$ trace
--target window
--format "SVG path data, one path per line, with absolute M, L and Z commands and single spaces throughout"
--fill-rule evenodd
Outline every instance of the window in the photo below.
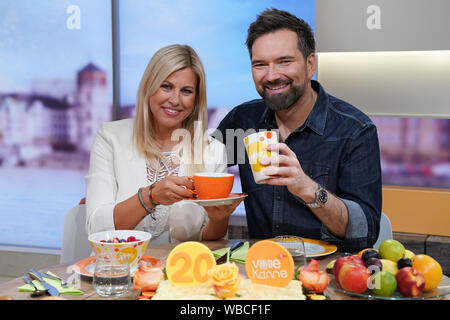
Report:
M 110 1 L 75 0 L 71 1 L 50 0 L 46 1 L 9 0 L 0 2 L 0 89 L 0 221 L 0 244 L 17 246 L 57 248 L 61 245 L 65 214 L 84 197 L 85 189 L 84 177 L 88 169 L 89 151 L 94 134 L 82 135 L 84 125 L 91 125 L 97 129 L 100 123 L 87 123 L 78 116 L 82 110 L 90 108 L 87 97 L 96 95 L 99 87 L 89 85 L 94 74 L 102 74 L 107 81 L 100 84 L 110 89 L 102 92 L 102 101 L 95 106 L 102 110 L 102 121 L 111 121 L 111 79 L 112 75 L 111 16 Z M 33 113 L 33 105 L 39 106 L 39 116 Z
M 7 0 L 0 3 L 0 144 L 0 197 L 1 209 L 0 244 L 36 247 L 58 248 L 62 240 L 62 229 L 65 215 L 85 194 L 84 177 L 87 171 L 89 151 L 97 128 L 101 122 L 111 120 L 112 90 L 112 36 L 111 1 L 69 0 L 49 0 L 37 3 L 24 0 Z M 214 128 L 228 109 L 244 101 L 257 97 L 251 78 L 248 56 L 245 46 L 246 29 L 257 13 L 268 7 L 279 7 L 301 15 L 313 25 L 314 1 L 252 1 L 245 3 L 238 1 L 198 1 L 187 4 L 183 1 L 166 2 L 155 0 L 135 0 L 132 4 L 116 1 L 119 12 L 120 66 L 120 95 L 118 118 L 134 116 L 134 102 L 139 80 L 152 54 L 161 47 L 170 43 L 188 43 L 198 51 L 206 67 L 209 105 L 212 121 L 209 126 Z M 100 107 L 104 112 L 88 119 L 83 117 L 90 108 Z M 34 103 L 41 105 L 40 117 L 33 117 L 29 107 Z M 32 137 L 25 137 L 24 123 L 33 123 Z M 63 124 L 56 120 L 61 112 Z M 236 68 L 228 68 L 232 61 Z
M 214 129 L 231 108 L 243 102 L 259 97 L 255 89 L 251 75 L 251 66 L 245 42 L 248 25 L 266 8 L 274 7 L 292 12 L 314 26 L 314 0 L 301 1 L 293 0 L 216 1 L 202 0 L 188 2 L 180 0 L 171 1 L 151 0 L 115 1 L 118 20 L 112 20 L 110 0 L 62 0 L 31 1 L 27 0 L 5 0 L 0 2 L 0 119 L 0 245 L 60 248 L 65 214 L 85 195 L 84 177 L 87 173 L 90 148 L 100 122 L 111 120 L 114 113 L 119 118 L 133 117 L 136 94 L 140 79 L 151 56 L 161 47 L 174 43 L 189 44 L 198 52 L 205 66 L 207 81 L 209 128 Z M 390 184 L 450 188 L 450 121 L 445 119 L 393 118 L 372 117 L 379 131 L 384 184 Z M 117 109 L 112 113 L 113 85 L 112 25 L 118 27 L 115 39 L 120 43 L 117 59 L 119 85 Z M 235 192 L 241 192 L 237 168 L 231 170 L 236 174 Z M 243 214 L 243 203 L 236 212 Z

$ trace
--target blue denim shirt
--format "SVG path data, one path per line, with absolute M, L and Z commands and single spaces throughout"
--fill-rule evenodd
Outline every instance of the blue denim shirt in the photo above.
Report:
M 286 186 L 273 186 L 255 183 L 242 140 L 244 136 L 253 133 L 251 129 L 262 130 L 277 130 L 274 114 L 261 99 L 246 102 L 234 108 L 221 122 L 214 136 L 226 144 L 229 166 L 238 164 L 243 192 L 248 194 L 245 205 L 249 234 L 251 238 L 262 239 L 282 235 L 297 235 L 307 238 L 319 239 L 333 243 L 346 250 L 356 250 L 373 246 L 378 237 L 382 200 L 381 168 L 377 129 L 368 116 L 353 106 L 326 93 L 317 81 L 311 80 L 312 86 L 318 95 L 316 102 L 305 123 L 290 134 L 284 142 L 296 153 L 303 171 L 318 183 L 341 199 L 348 209 L 349 217 L 345 238 L 340 238 L 331 233 L 328 229 L 304 203 L 302 199 L 290 193 Z

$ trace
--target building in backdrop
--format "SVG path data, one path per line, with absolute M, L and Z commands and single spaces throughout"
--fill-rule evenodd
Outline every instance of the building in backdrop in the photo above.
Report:
M 107 74 L 93 63 L 89 63 L 78 71 L 73 79 L 32 79 L 29 92 L 12 92 L 0 94 L 0 166 L 11 167 L 79 168 L 83 170 L 87 169 L 90 149 L 97 130 L 102 122 L 110 121 L 112 117 L 111 106 L 107 84 Z

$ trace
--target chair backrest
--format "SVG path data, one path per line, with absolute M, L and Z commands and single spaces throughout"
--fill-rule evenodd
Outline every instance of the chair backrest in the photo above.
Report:
M 92 248 L 87 239 L 88 237 L 85 227 L 86 219 L 86 204 L 80 204 L 71 209 L 66 215 L 64 225 L 63 237 L 60 260 L 60 263 L 63 264 L 68 262 L 85 258 L 91 255 Z
M 378 249 L 381 243 L 385 240 L 389 239 L 393 239 L 392 226 L 390 221 L 386 214 L 385 215 L 382 211 L 380 223 L 380 232 L 377 240 L 373 248 Z

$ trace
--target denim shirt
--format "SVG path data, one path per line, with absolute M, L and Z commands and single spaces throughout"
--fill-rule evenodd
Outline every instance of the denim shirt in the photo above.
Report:
M 243 192 L 249 194 L 244 201 L 250 238 L 262 239 L 282 235 L 295 235 L 327 241 L 338 245 L 340 249 L 355 250 L 373 246 L 378 238 L 382 199 L 381 167 L 377 129 L 368 116 L 353 106 L 326 93 L 317 81 L 311 80 L 312 87 L 318 94 L 315 104 L 305 123 L 290 134 L 284 142 L 296 155 L 304 172 L 314 180 L 343 201 L 347 208 L 349 217 L 345 238 L 340 238 L 333 234 L 315 215 L 302 199 L 290 193 L 286 186 L 273 186 L 255 183 L 242 140 L 244 136 L 256 131 L 277 130 L 274 112 L 268 108 L 263 100 L 259 99 L 244 103 L 234 108 L 221 122 L 213 135 L 227 146 L 228 166 L 238 164 Z

